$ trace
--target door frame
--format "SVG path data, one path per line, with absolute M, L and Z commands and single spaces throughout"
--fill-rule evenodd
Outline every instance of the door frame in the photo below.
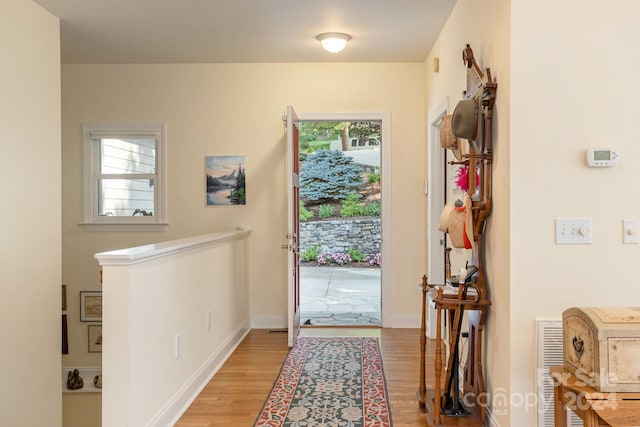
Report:
M 438 229 L 440 216 L 443 207 L 446 202 L 446 168 L 445 164 L 446 156 L 446 150 L 442 149 L 439 142 L 440 136 L 440 126 L 442 119 L 449 111 L 449 97 L 445 97 L 434 110 L 429 113 L 428 121 L 429 125 L 429 142 L 428 179 L 425 185 L 427 196 L 427 228 L 428 232 L 427 243 L 428 252 L 427 275 L 430 283 L 437 284 L 444 284 L 445 278 L 445 262 L 444 251 L 447 237 Z
M 381 137 L 381 160 L 380 164 L 381 172 L 381 225 L 382 229 L 381 244 L 381 327 L 388 327 L 392 319 L 392 303 L 391 280 L 392 275 L 391 262 L 391 185 L 391 134 L 390 127 L 391 115 L 389 111 L 372 111 L 370 112 L 324 112 L 308 113 L 298 112 L 298 121 L 303 122 L 331 122 L 380 121 L 381 125 L 380 133 Z
M 287 247 L 288 251 L 287 266 L 288 271 L 287 276 L 287 317 L 288 347 L 294 347 L 300 328 L 300 280 L 299 227 L 300 223 L 299 216 L 299 170 L 300 166 L 299 157 L 299 118 L 293 106 L 289 104 L 286 115 L 286 151 L 287 213 Z

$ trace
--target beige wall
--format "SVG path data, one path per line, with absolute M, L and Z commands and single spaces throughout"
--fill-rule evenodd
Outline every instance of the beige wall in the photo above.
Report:
M 509 360 L 510 350 L 508 337 L 510 332 L 510 239 L 510 177 L 509 98 L 510 89 L 509 0 L 494 0 L 479 2 L 475 0 L 458 0 L 456 5 L 437 41 L 425 62 L 427 103 L 427 112 L 432 112 L 445 98 L 449 96 L 451 113 L 460 99 L 466 86 L 466 71 L 462 59 L 462 49 L 469 43 L 479 64 L 483 69 L 489 67 L 498 86 L 493 125 L 493 208 L 485 231 L 486 270 L 489 293 L 492 303 L 487 320 L 486 329 L 485 376 L 487 388 L 493 394 L 504 394 L 509 392 Z M 493 418 L 503 426 L 520 424 L 509 423 L 508 413 L 502 408 L 493 408 Z M 434 57 L 439 57 L 439 73 L 431 71 Z M 430 141 L 431 145 L 440 141 Z
M 71 355 L 62 364 L 99 365 L 99 357 L 85 353 L 86 325 L 78 323 L 78 291 L 99 289 L 94 252 L 219 230 L 242 224 L 253 227 L 250 270 L 252 315 L 280 319 L 285 313 L 284 252 L 278 251 L 284 232 L 283 149 L 281 115 L 286 104 L 295 104 L 300 111 L 392 111 L 392 201 L 395 215 L 392 227 L 393 314 L 416 315 L 415 281 L 425 270 L 424 226 L 425 116 L 447 95 L 454 106 L 464 85 L 460 51 L 469 42 L 483 66 L 490 66 L 499 85 L 495 127 L 494 208 L 488 230 L 488 276 L 493 304 L 487 326 L 487 373 L 489 389 L 528 394 L 534 391 L 534 318 L 558 318 L 571 305 L 630 305 L 640 296 L 628 269 L 639 256 L 640 245 L 622 246 L 621 218 L 640 218 L 640 202 L 632 190 L 638 174 L 632 162 L 640 147 L 634 139 L 638 93 L 635 73 L 640 62 L 635 21 L 640 7 L 635 0 L 616 0 L 606 9 L 599 2 L 500 0 L 460 0 L 424 66 L 420 64 L 272 64 L 64 66 L 63 71 L 63 281 L 69 285 Z M 57 21 L 28 3 L 9 0 L 9 13 L 2 13 L 2 40 L 11 40 L 11 48 L 2 60 L 17 67 L 0 67 L 9 103 L 3 103 L 2 130 L 14 144 L 3 148 L 2 171 L 9 174 L 3 181 L 3 193 L 22 208 L 3 211 L 3 251 L 11 292 L 1 301 L 5 323 L 25 325 L 20 331 L 9 330 L 9 343 L 27 349 L 3 365 L 11 370 L 3 384 L 12 387 L 11 411 L 2 409 L 2 416 L 59 418 L 59 397 L 53 404 L 47 396 L 41 412 L 20 411 L 20 384 L 11 378 L 25 366 L 44 366 L 38 393 L 45 397 L 59 371 L 59 329 L 50 322 L 57 317 L 58 253 L 57 209 L 60 189 L 55 180 L 34 179 L 21 164 L 33 164 L 40 175 L 57 176 L 56 121 L 57 72 L 52 56 L 58 57 Z M 167 121 L 169 130 L 169 230 L 165 233 L 85 233 L 81 227 L 81 121 Z M 203 198 L 203 160 L 208 154 L 245 154 L 247 158 L 248 207 L 205 208 Z M 595 242 L 588 246 L 555 246 L 553 218 L 561 216 L 592 216 Z M 587 169 L 583 161 L 584 149 L 594 145 L 615 146 L 622 154 L 621 166 L 611 169 Z M 500 425 L 534 426 L 535 414 L 515 405 L 508 414 L 493 408 Z M 47 188 L 35 200 L 7 183 L 20 181 Z M 46 221 L 24 221 L 47 206 Z M 431 74 L 432 57 L 440 57 L 440 74 Z M 45 263 L 34 270 L 32 259 Z M 20 52 L 38 52 L 27 58 Z
M 64 427 L 99 427 L 103 424 L 101 423 L 102 409 L 102 393 L 65 393 L 63 396 L 62 406 L 63 410 Z
M 62 412 L 60 365 L 61 355 L 61 311 L 60 300 L 61 270 L 60 97 L 59 20 L 30 1 L 4 0 L 1 7 L 0 20 L 0 130 L 0 192 L 2 199 L 0 213 L 0 271 L 2 295 L 0 299 L 1 340 L 3 350 L 0 371 L 0 426 L 61 426 Z
M 622 245 L 622 218 L 640 218 L 640 201 L 633 191 L 632 183 L 638 179 L 637 169 L 632 162 L 640 148 L 631 135 L 637 112 L 633 105 L 639 94 L 634 70 L 640 65 L 635 18 L 640 10 L 640 5 L 632 1 L 618 1 L 606 8 L 594 2 L 529 2 L 522 0 L 483 2 L 481 6 L 472 1 L 460 0 L 426 63 L 429 67 L 433 56 L 440 56 L 440 74 L 434 75 L 427 69 L 427 111 L 447 95 L 458 100 L 464 78 L 459 54 L 465 42 L 469 42 L 484 66 L 490 66 L 499 85 L 496 107 L 495 142 L 494 208 L 488 230 L 488 273 L 493 305 L 488 319 L 486 374 L 490 392 L 520 401 L 530 401 L 535 390 L 535 319 L 560 319 L 563 310 L 572 306 L 636 305 L 640 292 L 628 270 L 640 254 L 640 245 Z M 571 216 L 593 218 L 593 244 L 586 246 L 557 246 L 554 241 L 554 218 Z M 535 407 L 513 404 L 508 407 L 494 405 L 493 416 L 500 425 L 535 426 Z M 622 159 L 618 168 L 592 169 L 585 166 L 585 150 L 593 146 L 613 146 L 621 152 Z
M 286 232 L 286 214 L 284 168 L 284 130 L 281 118 L 287 104 L 295 105 L 297 113 L 391 111 L 391 200 L 384 201 L 392 205 L 391 258 L 385 265 L 392 269 L 392 316 L 404 321 L 408 318 L 418 322 L 420 306 L 416 285 L 425 269 L 425 198 L 423 190 L 425 160 L 424 65 L 420 63 L 360 63 L 356 64 L 203 64 L 181 65 L 63 65 L 63 277 L 74 299 L 81 290 L 98 290 L 98 266 L 93 257 L 93 253 L 233 228 L 239 224 L 252 228 L 249 252 L 249 275 L 252 318 L 283 327 L 286 313 L 286 252 L 280 249 Z M 84 232 L 82 226 L 82 162 L 81 122 L 166 122 L 168 131 L 168 212 L 170 224 L 165 233 L 114 233 Z M 206 207 L 204 192 L 204 158 L 208 155 L 237 155 L 246 155 L 247 179 L 247 206 Z M 76 345 L 63 364 L 99 365 L 99 358 L 85 351 L 86 325 L 79 322 L 75 303 L 70 321 L 70 338 Z
M 573 0 L 560 2 L 545 0 L 534 3 L 523 0 L 512 0 L 512 43 L 511 184 L 511 321 L 510 342 L 511 392 L 530 393 L 534 388 L 534 318 L 559 318 L 563 310 L 572 306 L 618 306 L 639 305 L 640 288 L 632 271 L 640 256 L 640 245 L 622 245 L 622 218 L 640 218 L 640 200 L 634 187 L 640 176 L 636 161 L 640 154 L 636 133 L 640 87 L 636 83 L 640 57 L 637 17 L 640 13 L 640 3 L 632 0 L 617 0 L 606 4 Z M 593 218 L 593 244 L 584 246 L 559 246 L 554 244 L 554 217 L 589 217 Z M 585 150 L 593 146 L 617 147 L 621 155 L 620 165 L 614 168 L 594 169 L 585 166 Z M 533 426 L 535 417 L 521 408 L 512 408 L 510 425 Z

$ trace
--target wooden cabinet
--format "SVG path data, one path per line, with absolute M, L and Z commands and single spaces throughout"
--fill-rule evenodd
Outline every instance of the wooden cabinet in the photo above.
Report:
M 570 410 L 577 414 L 583 421 L 585 427 L 613 426 L 618 427 L 635 427 L 640 425 L 640 393 L 602 392 L 594 389 L 562 367 L 551 367 L 550 372 L 554 382 L 554 395 L 555 427 L 567 427 L 566 409 Z

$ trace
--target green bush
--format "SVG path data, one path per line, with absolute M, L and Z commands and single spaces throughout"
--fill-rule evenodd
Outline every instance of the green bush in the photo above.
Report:
M 370 183 L 380 183 L 381 177 L 380 173 L 372 173 L 367 175 L 367 182 Z
M 365 254 L 362 250 L 355 248 L 356 249 L 352 248 L 353 249 L 349 249 L 348 253 L 351 258 L 354 262 L 363 262 L 365 258 Z
M 309 247 L 302 252 L 301 257 L 302 261 L 307 262 L 312 261 L 316 261 L 319 255 L 321 250 L 321 246 L 312 246 L 314 247 Z
M 304 202 L 300 201 L 299 208 L 299 218 L 301 222 L 305 222 L 312 218 L 314 215 L 314 213 L 306 209 Z
M 328 150 L 330 147 L 331 142 L 326 140 L 322 141 L 317 140 L 309 143 L 309 148 L 313 149 L 314 151 L 321 150 Z
M 363 216 L 365 212 L 365 208 L 364 205 L 358 203 L 358 199 L 361 198 L 359 194 L 354 193 L 350 195 L 342 202 L 341 215 L 343 217 L 348 217 Z
M 333 216 L 334 214 L 334 207 L 330 205 L 321 205 L 319 208 L 319 214 L 320 218 L 328 218 Z
M 368 204 L 365 208 L 365 214 L 368 216 L 379 216 L 380 214 L 380 202 L 376 200 Z

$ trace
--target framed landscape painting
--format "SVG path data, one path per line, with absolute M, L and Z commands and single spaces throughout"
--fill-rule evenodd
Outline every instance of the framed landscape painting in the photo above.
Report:
M 98 291 L 80 291 L 80 320 L 83 322 L 102 322 L 102 292 Z
M 206 200 L 207 206 L 234 205 L 246 205 L 245 166 L 245 156 L 207 156 L 205 160 L 206 172 Z

